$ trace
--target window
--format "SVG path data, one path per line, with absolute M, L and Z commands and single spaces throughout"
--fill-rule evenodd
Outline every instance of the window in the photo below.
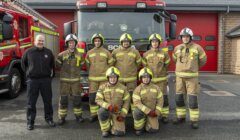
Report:
M 202 37 L 198 35 L 194 35 L 193 38 L 194 41 L 201 41 L 202 39 Z
M 209 51 L 213 51 L 217 48 L 214 46 L 207 46 L 206 45 L 205 50 Z
M 215 41 L 216 40 L 215 36 L 211 35 L 209 35 L 205 37 L 205 40 L 208 41 Z
M 26 18 L 20 17 L 19 20 L 19 36 L 20 38 L 24 38 L 28 37 L 28 20 Z

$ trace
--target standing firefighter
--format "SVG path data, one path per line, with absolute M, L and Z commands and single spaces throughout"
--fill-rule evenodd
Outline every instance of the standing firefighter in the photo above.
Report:
M 198 99 L 199 88 L 198 73 L 200 67 L 204 65 L 205 65 L 207 58 L 205 53 L 201 46 L 192 42 L 193 34 L 192 30 L 188 28 L 184 28 L 180 33 L 180 36 L 182 40 L 183 44 L 181 44 L 175 47 L 173 55 L 173 60 L 175 61 L 176 65 L 176 71 L 175 69 L 176 77 L 176 112 L 177 118 L 174 123 L 180 123 L 185 121 L 186 113 L 186 109 L 184 99 L 184 95 L 187 94 L 187 98 L 189 109 L 191 125 L 193 129 L 197 129 L 198 127 L 199 116 Z
M 94 48 L 87 53 L 86 60 L 89 71 L 89 88 L 90 86 L 89 93 L 89 103 L 91 116 L 89 117 L 90 122 L 96 121 L 97 119 L 97 112 L 99 108 L 99 106 L 95 103 L 96 93 L 100 85 L 106 82 L 107 80 L 105 76 L 105 73 L 108 68 L 113 64 L 113 59 L 111 53 L 103 47 L 104 39 L 102 35 L 100 34 L 93 34 L 91 41 L 93 45 L 94 43 Z
M 118 136 L 123 136 L 125 133 L 125 118 L 128 112 L 130 101 L 130 96 L 125 86 L 118 82 L 118 79 L 120 75 L 120 73 L 118 69 L 114 67 L 110 67 L 107 71 L 106 74 L 107 80 L 108 78 L 108 83 L 101 85 L 97 93 L 96 100 L 96 102 L 100 107 L 98 114 L 99 121 L 102 132 L 102 136 L 105 137 L 109 136 L 109 135 L 110 130 L 112 134 Z
M 162 40 L 161 36 L 158 34 L 152 34 L 149 38 L 151 49 L 145 53 L 143 55 L 143 65 L 151 69 L 153 73 L 154 77 L 153 75 L 152 82 L 155 84 L 160 88 L 163 93 L 164 102 L 163 107 L 162 111 L 161 109 L 162 121 L 163 123 L 167 123 L 168 121 L 169 109 L 169 105 L 167 91 L 167 76 L 168 66 L 170 62 L 170 59 L 168 53 L 164 51 L 159 49 L 160 44 Z
M 73 99 L 73 111 L 76 117 L 76 121 L 78 122 L 82 122 L 83 120 L 82 115 L 81 98 L 80 77 L 81 66 L 83 65 L 84 61 L 83 56 L 84 50 L 77 48 L 76 47 L 78 41 L 76 36 L 72 34 L 70 34 L 66 37 L 65 42 L 68 48 L 66 51 L 61 52 L 58 56 L 57 61 L 57 65 L 61 68 L 60 75 L 60 93 L 59 108 L 58 112 L 59 120 L 59 125 L 63 125 L 65 122 L 65 117 L 67 116 L 68 100 L 68 96 L 71 95 Z
M 137 77 L 138 69 L 141 64 L 141 57 L 137 49 L 131 47 L 132 39 L 131 35 L 126 33 L 125 32 L 122 36 L 121 34 L 120 41 L 121 47 L 120 47 L 112 52 L 114 53 L 112 53 L 115 60 L 115 67 L 119 69 L 121 74 L 120 79 L 119 79 L 122 84 L 126 86 L 131 96 L 132 94 L 134 89 L 136 88 L 137 84 Z M 131 105 L 132 110 L 133 110 L 133 106 Z
M 133 112 L 134 123 L 134 127 L 136 131 L 136 135 L 141 135 L 143 132 L 145 126 L 146 131 L 152 133 L 152 132 L 156 132 L 159 128 L 158 116 L 160 116 L 163 105 L 163 95 L 159 87 L 150 82 L 153 76 L 153 74 L 151 70 L 145 67 L 146 68 L 141 69 L 139 73 L 139 79 L 141 79 L 142 83 L 135 89 L 132 97 L 134 106 L 136 107 L 134 111 Z

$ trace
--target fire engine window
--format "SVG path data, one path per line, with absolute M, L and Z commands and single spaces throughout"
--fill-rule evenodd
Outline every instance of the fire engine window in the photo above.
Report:
M 146 13 L 124 12 L 99 12 L 98 14 L 90 12 L 80 12 L 78 15 L 78 34 L 79 38 L 83 41 L 90 42 L 91 36 L 95 33 L 99 33 L 103 34 L 106 40 L 106 41 L 113 42 L 113 43 L 109 45 L 113 45 L 117 44 L 119 39 L 120 35 L 126 32 L 132 35 L 134 41 L 132 42 L 147 42 L 148 40 L 149 35 L 156 32 L 160 34 L 163 38 L 165 41 L 165 30 L 164 23 L 159 23 L 154 20 L 154 14 L 156 13 Z
M 205 40 L 208 41 L 215 41 L 215 36 L 211 35 L 209 35 L 205 37 Z
M 19 17 L 19 36 L 20 38 L 24 38 L 28 37 L 28 20 L 25 18 L 21 17 L 20 19 Z

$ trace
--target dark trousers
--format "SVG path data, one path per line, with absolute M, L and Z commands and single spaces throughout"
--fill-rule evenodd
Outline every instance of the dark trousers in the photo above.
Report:
M 51 82 L 51 78 L 42 78 L 38 79 L 28 79 L 27 82 L 27 92 L 28 96 L 27 111 L 27 119 L 28 123 L 30 123 L 34 124 L 34 122 L 36 115 L 36 104 L 40 91 L 43 100 L 44 106 L 45 120 L 51 120 L 53 119 L 53 115 L 52 98 L 52 91 Z

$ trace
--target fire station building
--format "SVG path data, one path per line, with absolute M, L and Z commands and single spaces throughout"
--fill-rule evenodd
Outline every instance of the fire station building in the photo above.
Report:
M 240 74 L 240 4 L 239 0 L 165 0 L 168 11 L 177 15 L 178 19 L 177 24 L 177 33 L 178 35 L 182 28 L 187 27 L 191 28 L 193 30 L 194 34 L 193 40 L 197 43 L 201 45 L 207 53 L 208 61 L 208 65 L 205 66 L 200 70 L 205 72 L 222 73 Z M 63 40 L 63 23 L 74 20 L 76 16 L 76 0 L 24 0 L 27 4 L 39 12 L 48 19 L 57 25 L 60 33 L 60 36 Z M 169 42 L 169 50 L 171 55 L 172 48 L 181 42 L 178 38 L 176 40 Z M 169 70 L 174 70 L 172 64 Z

